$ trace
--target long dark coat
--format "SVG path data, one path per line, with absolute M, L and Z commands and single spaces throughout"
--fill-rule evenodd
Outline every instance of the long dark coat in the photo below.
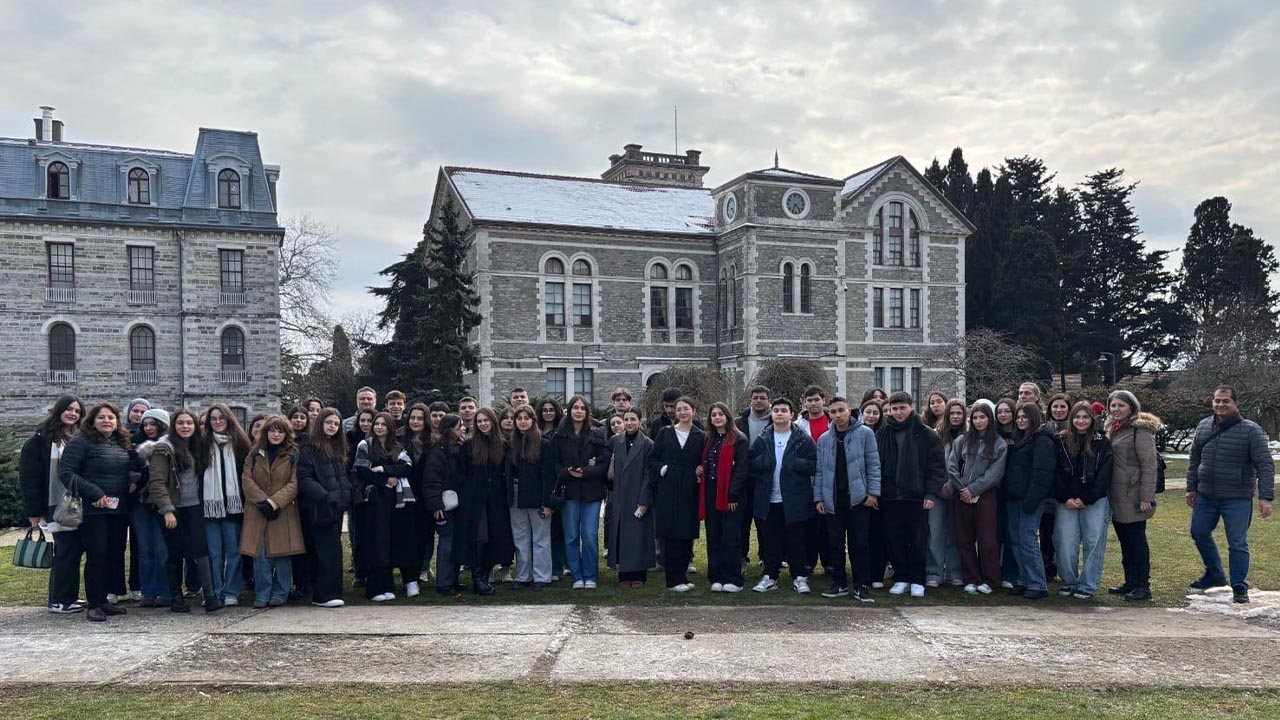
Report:
M 691 540 L 699 537 L 699 482 L 695 470 L 701 463 L 706 434 L 695 426 L 691 427 L 687 441 L 682 449 L 673 426 L 667 426 L 659 431 L 648 461 L 650 497 L 657 536 L 664 539 Z M 661 468 L 668 465 L 667 475 L 661 476 Z
M 420 499 L 401 508 L 395 508 L 396 491 L 385 486 L 389 477 L 408 477 L 412 468 L 407 453 L 397 458 L 370 460 L 373 466 L 383 466 L 384 472 L 375 474 L 370 468 L 356 467 L 362 485 L 369 488 L 361 525 L 362 535 L 359 545 L 365 568 L 397 567 L 411 569 L 420 564 L 418 535 L 416 521 Z
M 613 477 L 611 483 L 613 510 L 609 516 L 606 531 L 610 550 L 608 566 L 621 572 L 638 572 L 647 570 L 656 564 L 656 547 L 653 512 L 648 513 L 642 518 L 635 518 L 636 507 L 651 501 L 648 480 L 648 462 L 654 443 L 642 433 L 638 433 L 631 449 L 627 450 L 625 433 L 619 433 L 611 439 Z

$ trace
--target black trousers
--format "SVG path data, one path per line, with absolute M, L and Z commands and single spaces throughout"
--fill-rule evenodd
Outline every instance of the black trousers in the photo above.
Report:
M 81 569 L 81 562 L 85 552 L 79 529 L 74 531 L 65 531 L 52 534 L 55 546 L 49 582 L 49 603 L 66 605 L 76 601 L 79 597 Z
M 687 569 L 693 554 L 693 540 L 663 539 L 663 565 L 666 584 L 668 588 L 687 583 Z
M 323 602 L 341 598 L 343 593 L 343 565 L 340 522 L 323 524 L 312 524 L 308 544 L 315 557 L 314 574 L 312 580 L 313 602 Z
M 870 532 L 872 509 L 860 504 L 855 507 L 840 507 L 835 514 L 820 516 L 824 518 L 831 564 L 824 564 L 833 578 L 833 587 L 850 587 L 845 558 L 846 540 L 848 551 L 848 558 L 853 570 L 853 587 L 869 586 L 871 581 Z
M 184 576 L 184 561 L 194 561 L 200 558 L 209 556 L 202 505 L 174 509 L 174 513 L 177 520 L 177 526 L 173 529 L 164 528 L 163 535 L 167 551 L 165 570 L 171 598 L 181 598 Z
M 363 581 L 365 577 L 363 563 L 360 558 L 359 543 L 363 519 L 364 503 L 354 504 L 347 514 L 348 537 L 351 549 L 351 565 L 355 577 Z
M 1042 557 L 1046 570 L 1047 580 L 1051 580 L 1057 575 L 1056 568 L 1056 548 L 1054 542 L 1056 511 L 1056 505 L 1052 498 L 1046 502 L 1046 511 L 1042 514 L 1039 526 L 1039 541 Z
M 638 582 L 645 583 L 647 580 L 648 570 L 642 570 L 640 571 L 622 571 L 618 573 L 619 577 L 619 582 Z
M 749 560 L 749 554 L 752 524 L 754 519 L 753 509 L 754 503 L 754 488 L 747 488 L 742 501 L 739 506 L 739 510 L 742 514 L 742 520 L 740 524 L 740 548 L 742 560 Z M 757 536 L 759 532 L 759 525 L 757 521 Z M 759 545 L 759 536 L 756 543 Z
M 129 553 L 128 562 L 128 569 L 127 586 L 130 591 L 141 591 L 140 575 L 139 544 L 136 531 L 130 522 L 127 532 Z M 117 594 L 124 594 L 117 590 Z
M 730 583 L 741 587 L 744 583 L 741 569 L 742 552 L 740 547 L 741 529 L 743 510 L 721 512 L 714 510 L 714 501 L 710 499 L 705 521 L 706 527 L 706 543 L 708 562 L 708 580 L 712 583 Z
M 869 555 L 870 559 L 870 579 L 872 583 L 884 581 L 888 563 L 885 538 L 883 503 L 879 509 L 871 509 L 869 517 L 870 539 Z
M 788 562 L 792 578 L 805 576 L 806 571 L 804 565 L 807 554 L 806 548 L 810 522 L 806 521 L 787 523 L 782 503 L 770 503 L 767 516 L 760 528 L 760 556 L 764 566 L 764 574 L 775 580 L 780 577 L 781 564 L 784 559 Z
M 84 575 L 86 594 L 89 607 L 101 607 L 107 603 L 107 595 L 116 578 L 124 578 L 128 517 L 124 514 L 86 514 L 78 531 L 86 556 Z
M 310 543 L 306 543 L 305 553 L 292 557 L 293 584 L 301 593 L 313 589 L 317 559 L 313 547 Z M 299 513 L 303 538 L 311 538 L 313 530 L 309 512 L 303 511 Z
M 810 533 L 806 543 L 807 552 L 806 559 L 806 571 L 811 573 L 817 567 L 817 563 L 821 562 L 822 566 L 829 570 L 835 561 L 833 553 L 829 546 L 828 538 L 829 534 L 828 521 L 830 516 L 824 515 L 818 515 L 810 522 Z
M 921 499 L 890 500 L 881 504 L 884 513 L 885 539 L 888 559 L 894 565 L 894 581 L 923 585 L 925 581 L 928 543 L 928 512 L 923 508 Z
M 1150 588 L 1150 552 L 1146 534 L 1146 520 L 1130 523 L 1112 522 L 1121 547 L 1122 563 L 1126 585 L 1132 588 Z

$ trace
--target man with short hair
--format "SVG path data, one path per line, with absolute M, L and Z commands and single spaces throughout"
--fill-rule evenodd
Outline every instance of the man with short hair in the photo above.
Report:
M 1041 390 L 1038 384 L 1028 381 L 1022 383 L 1019 387 L 1017 395 L 1017 400 L 1018 404 L 1030 403 L 1040 405 L 1041 403 Z
M 649 437 L 654 438 L 663 427 L 675 425 L 674 415 L 676 402 L 683 394 L 679 388 L 669 387 L 663 391 L 661 398 L 662 408 L 662 413 L 652 419 L 649 425 Z
M 854 416 L 849 401 L 837 394 L 829 405 L 831 427 L 817 442 L 817 471 L 814 477 L 814 500 L 817 513 L 824 518 L 831 556 L 825 562 L 832 579 L 832 586 L 822 596 L 832 598 L 848 596 L 850 585 L 845 562 L 845 545 L 848 540 L 848 556 L 853 569 L 853 597 L 859 601 L 869 603 L 874 601 L 871 596 L 870 534 L 871 514 L 877 507 L 881 488 L 880 461 L 875 434 Z
M 823 433 L 827 431 L 830 421 L 825 409 L 825 392 L 821 387 L 814 385 L 805 389 L 803 399 L 804 411 L 801 417 L 797 419 L 796 424 L 810 434 L 815 443 L 819 440 Z
M 458 413 L 460 417 L 461 423 L 465 430 L 468 437 L 472 434 L 474 427 L 474 421 L 478 408 L 478 404 L 475 398 L 469 396 L 465 396 L 458 401 Z
M 928 546 L 928 512 L 937 501 L 946 476 L 944 444 L 934 429 L 926 426 L 914 408 L 912 395 L 902 391 L 891 393 L 887 401 L 888 414 L 877 433 L 877 443 L 881 466 L 881 496 L 880 505 L 883 510 L 887 554 L 894 568 L 895 583 L 889 593 L 900 596 L 909 589 L 912 597 L 923 597 L 925 593 L 926 555 Z
M 763 523 L 760 554 L 764 564 L 764 576 L 752 590 L 762 593 L 776 589 L 783 558 L 787 559 L 793 579 L 793 589 L 800 594 L 809 594 L 805 564 L 808 523 L 815 515 L 812 480 L 816 465 L 816 446 L 806 432 L 799 431 L 794 424 L 794 406 L 787 398 L 775 398 L 771 405 L 771 427 L 751 444 L 750 469 L 754 485 L 754 513 L 757 521 Z
M 406 397 L 404 393 L 398 390 L 392 390 L 387 393 L 384 398 L 384 408 L 396 421 L 399 426 L 403 421 L 403 415 L 406 408 Z
M 747 438 L 749 443 L 752 443 L 770 427 L 772 422 L 770 408 L 772 396 L 770 389 L 763 385 L 756 385 L 749 390 L 749 406 L 734 420 L 737 427 Z M 742 507 L 744 520 L 740 529 L 744 571 L 749 559 L 750 536 L 752 521 L 754 517 L 754 492 L 744 493 Z M 761 540 L 762 525 L 761 521 L 756 521 L 757 548 L 763 544 Z
M 611 396 L 612 407 L 615 414 L 621 414 L 632 408 L 632 394 L 624 387 L 617 387 L 613 392 Z
M 1249 603 L 1247 578 L 1250 562 L 1248 534 L 1252 519 L 1252 502 L 1256 491 L 1258 511 L 1261 518 L 1268 519 L 1272 513 L 1275 468 L 1265 431 L 1256 423 L 1243 418 L 1239 411 L 1235 389 L 1227 384 L 1215 389 L 1212 400 L 1212 415 L 1198 423 L 1192 443 L 1187 474 L 1186 500 L 1192 511 L 1190 531 L 1205 566 L 1204 575 L 1189 586 L 1193 589 L 1203 590 L 1224 584 L 1227 580 L 1213 535 L 1220 518 L 1224 524 L 1229 550 L 1230 583 L 1235 603 Z
M 377 393 L 371 386 L 363 386 L 356 391 L 356 401 L 357 413 L 362 410 L 376 410 L 377 398 Z M 354 426 L 356 415 L 355 414 L 343 420 L 342 426 L 344 432 L 349 432 Z
M 516 387 L 510 390 L 508 398 L 509 406 L 513 408 L 529 404 L 529 395 L 526 389 L 522 387 Z

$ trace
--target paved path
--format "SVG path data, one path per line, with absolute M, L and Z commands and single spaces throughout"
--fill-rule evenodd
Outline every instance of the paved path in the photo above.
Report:
M 1117 685 L 1280 686 L 1280 632 L 1267 625 L 1223 615 L 1163 609 L 972 607 L 877 608 L 873 607 L 645 608 L 556 605 L 473 607 L 354 607 L 331 611 L 298 606 L 258 611 L 241 607 L 207 615 L 198 611 L 186 616 L 132 608 L 127 616 L 92 625 L 79 616 L 54 616 L 35 608 L 0 608 L 0 685 L 38 683 L 199 684 L 451 683 L 485 681 L 849 682 L 854 681 Z

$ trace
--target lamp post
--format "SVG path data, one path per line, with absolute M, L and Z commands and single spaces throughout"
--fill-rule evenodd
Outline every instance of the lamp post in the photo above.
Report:
M 585 354 L 589 348 L 597 352 L 603 351 L 603 345 L 598 344 L 589 344 L 580 346 L 580 363 L 579 368 L 581 377 L 585 378 Z M 594 378 L 593 378 L 591 395 L 594 396 Z M 593 397 L 587 397 L 589 403 L 594 403 Z
M 1116 380 L 1116 355 L 1112 353 L 1103 351 L 1098 359 L 1098 362 L 1103 363 L 1110 362 L 1111 368 L 1111 384 L 1115 384 Z M 1106 384 L 1106 379 L 1104 376 L 1104 384 Z

